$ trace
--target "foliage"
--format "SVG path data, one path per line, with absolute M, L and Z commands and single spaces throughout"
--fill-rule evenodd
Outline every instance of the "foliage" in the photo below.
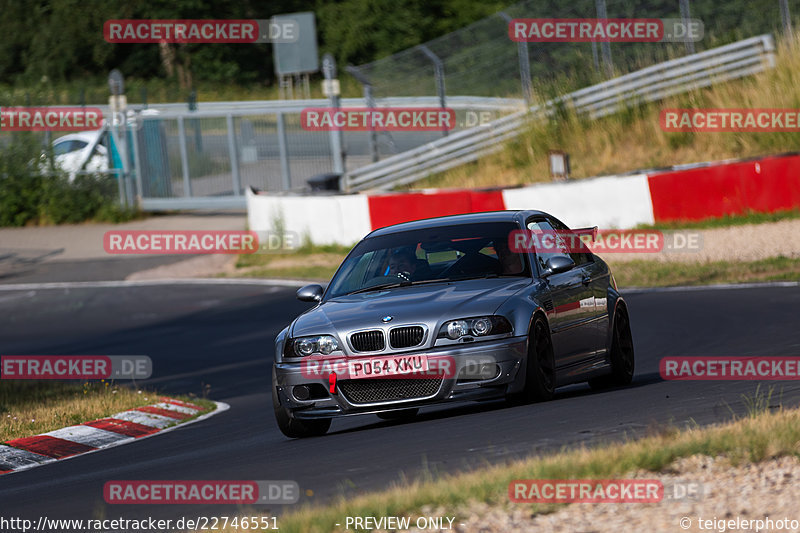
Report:
M 0 226 L 23 226 L 36 223 L 47 224 L 77 223 L 89 220 L 119 222 L 131 219 L 139 214 L 135 209 L 121 208 L 117 202 L 117 185 L 115 179 L 104 175 L 79 175 L 71 183 L 65 174 L 41 164 L 41 146 L 31 135 L 16 135 L 10 145 L 0 150 Z

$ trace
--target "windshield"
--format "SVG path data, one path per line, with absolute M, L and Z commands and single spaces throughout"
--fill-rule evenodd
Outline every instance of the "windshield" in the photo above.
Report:
M 360 242 L 347 258 L 331 281 L 326 295 L 327 299 L 351 293 L 398 286 L 498 276 L 527 276 L 529 271 L 524 255 L 510 251 L 508 244 L 509 233 L 519 227 L 512 222 L 492 222 L 443 226 L 397 233 L 368 238 Z

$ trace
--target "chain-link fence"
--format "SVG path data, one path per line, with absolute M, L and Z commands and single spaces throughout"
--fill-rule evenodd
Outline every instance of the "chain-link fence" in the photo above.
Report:
M 758 35 L 770 33 L 778 35 L 792 19 L 800 14 L 800 0 L 754 0 L 731 2 L 712 0 L 576 0 L 566 3 L 561 0 L 529 0 L 512 5 L 499 13 L 483 19 L 465 28 L 368 64 L 347 68 L 355 77 L 368 85 L 375 100 L 390 96 L 448 96 L 525 97 L 529 83 L 533 99 L 540 101 L 660 62 Z M 515 43 L 508 36 L 508 21 L 518 18 L 605 18 L 700 19 L 704 25 L 704 37 L 700 42 L 626 43 Z
M 492 121 L 523 108 L 525 100 L 540 102 L 653 64 L 761 34 L 780 35 L 800 11 L 800 0 L 753 0 L 722 3 L 709 0 L 575 0 L 566 5 L 560 0 L 526 0 L 462 29 L 372 63 L 346 69 L 365 86 L 365 98 L 341 103 L 345 106 L 446 106 L 456 110 L 456 128 L 453 134 L 470 126 L 467 114 L 489 109 Z M 268 191 L 307 189 L 309 178 L 335 171 L 330 132 L 305 130 L 300 126 L 301 109 L 330 105 L 325 101 L 210 103 L 197 112 L 166 105 L 153 107 L 152 114 L 137 113 L 126 140 L 130 171 L 127 182 L 141 199 L 155 201 L 159 208 L 177 208 L 194 199 L 242 199 L 247 186 Z M 700 19 L 704 24 L 704 38 L 695 43 L 515 43 L 508 35 L 509 20 L 519 18 L 601 18 Z M 444 132 L 343 131 L 341 140 L 346 174 L 391 155 L 400 154 L 444 137 Z M 9 134 L 1 132 L 0 147 Z
M 146 200 L 161 200 L 157 204 L 162 206 L 170 199 L 224 196 L 243 196 L 247 187 L 270 191 L 307 189 L 310 177 L 334 173 L 331 132 L 304 130 L 301 123 L 302 107 L 286 101 L 283 111 L 252 108 L 226 111 L 169 112 L 160 114 L 139 114 L 128 124 L 128 142 L 131 167 L 136 178 L 137 195 Z M 442 132 L 418 131 L 396 132 L 376 132 L 360 131 L 342 131 L 346 169 L 351 170 L 372 163 L 376 154 L 395 154 L 415 148 L 442 137 Z M 478 101 L 465 103 L 455 102 L 456 132 L 469 127 L 483 111 L 483 117 L 495 119 L 512 111 L 515 107 L 509 102 Z M 427 105 L 436 106 L 432 99 Z

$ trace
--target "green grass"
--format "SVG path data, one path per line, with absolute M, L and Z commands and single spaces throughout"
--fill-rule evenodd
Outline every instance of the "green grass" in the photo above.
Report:
M 239 277 L 260 278 L 295 279 L 303 280 L 328 282 L 331 279 L 337 268 L 328 266 L 299 266 L 290 268 L 268 268 L 270 267 L 259 268 L 238 274 Z
M 550 181 L 548 150 L 563 150 L 570 154 L 571 177 L 576 179 L 699 162 L 752 157 L 797 151 L 798 137 L 797 132 L 663 132 L 658 116 L 663 108 L 798 108 L 800 101 L 796 90 L 800 68 L 800 33 L 779 42 L 775 68 L 758 74 L 696 90 L 593 120 L 568 108 L 558 113 L 550 120 L 532 120 L 522 135 L 506 143 L 502 150 L 471 163 L 434 175 L 400 188 L 445 187 L 465 188 L 511 186 Z
M 800 218 L 800 209 L 794 209 L 790 210 L 783 210 L 770 213 L 751 212 L 739 215 L 729 215 L 721 217 L 714 217 L 696 221 L 683 221 L 663 222 L 656 224 L 643 224 L 636 227 L 640 229 L 660 229 L 664 230 L 673 229 L 709 229 L 750 224 L 759 224 L 777 222 L 785 220 L 791 220 Z
M 608 262 L 619 287 L 656 287 L 682 285 L 703 285 L 719 283 L 732 283 L 782 281 L 800 281 L 800 258 L 788 258 L 783 256 L 748 262 L 719 261 L 702 263 L 666 262 L 650 260 L 637 260 L 626 262 L 614 262 L 612 258 Z
M 614 262 L 613 257 L 605 257 L 620 287 L 661 287 L 665 286 L 778 281 L 800 281 L 800 258 L 791 258 L 780 256 L 756 261 L 739 262 L 729 261 L 700 262 L 696 263 L 676 261 L 640 260 Z M 234 276 L 294 279 L 306 279 L 310 281 L 324 281 L 330 279 L 345 256 L 347 247 L 328 247 L 326 252 L 313 251 L 284 254 L 253 254 L 240 256 L 237 266 L 240 270 Z
M 683 429 L 670 426 L 659 428 L 652 435 L 642 439 L 541 455 L 500 465 L 487 465 L 481 469 L 466 473 L 438 476 L 430 474 L 413 481 L 400 481 L 382 491 L 350 497 L 343 496 L 333 503 L 319 507 L 308 505 L 282 515 L 279 520 L 283 533 L 318 533 L 338 530 L 334 525 L 347 516 L 421 516 L 434 507 L 438 515 L 458 515 L 460 508 L 472 502 L 482 502 L 501 508 L 517 508 L 523 506 L 533 514 L 546 513 L 555 509 L 553 505 L 529 504 L 510 504 L 508 500 L 508 485 L 514 479 L 569 479 L 621 477 L 636 470 L 660 472 L 678 459 L 700 454 L 713 457 L 726 456 L 732 465 L 768 460 L 779 456 L 800 456 L 800 411 L 779 409 L 770 413 L 768 406 L 749 411 L 747 415 L 732 422 L 703 428 L 692 426 Z
M 41 381 L 29 380 L 0 380 L 0 442 L 16 438 L 34 435 L 108 416 L 118 412 L 158 402 L 161 395 L 152 390 L 135 388 L 104 380 L 88 382 L 48 380 Z M 215 404 L 205 399 L 190 397 L 176 397 L 206 408 L 206 412 L 215 408 Z
M 239 268 L 265 266 L 277 259 L 284 259 L 290 257 L 301 258 L 313 255 L 326 254 L 335 254 L 343 259 L 352 248 L 352 246 L 345 246 L 336 244 L 326 245 L 319 245 L 307 243 L 300 247 L 291 251 L 283 252 L 258 253 L 250 254 L 243 254 L 238 257 L 236 265 Z
M 334 244 L 330 245 L 317 245 L 307 242 L 294 251 L 279 253 L 261 253 L 240 255 L 237 260 L 236 266 L 239 270 L 233 276 L 299 279 L 306 279 L 316 281 L 327 281 L 332 277 L 336 270 L 352 247 Z

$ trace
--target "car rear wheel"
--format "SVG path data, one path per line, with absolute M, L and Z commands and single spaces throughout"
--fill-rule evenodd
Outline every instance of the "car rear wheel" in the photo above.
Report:
M 332 424 L 330 419 L 301 420 L 291 417 L 288 410 L 279 404 L 276 388 L 273 386 L 272 393 L 273 407 L 276 420 L 279 428 L 284 435 L 291 438 L 302 438 L 325 435 Z
M 378 417 L 384 420 L 406 420 L 414 418 L 418 414 L 419 410 L 418 408 L 409 408 L 400 410 L 377 413 Z
M 630 384 L 633 377 L 635 364 L 633 343 L 628 314 L 624 306 L 619 306 L 615 313 L 610 355 L 611 371 L 609 375 L 591 379 L 587 382 L 592 388 L 599 389 L 614 386 L 621 386 Z
M 525 378 L 525 385 L 523 391 L 508 396 L 508 400 L 513 404 L 537 402 L 550 400 L 554 396 L 555 386 L 555 370 L 554 353 L 548 326 L 545 320 L 540 316 L 534 320 L 529 344 Z

